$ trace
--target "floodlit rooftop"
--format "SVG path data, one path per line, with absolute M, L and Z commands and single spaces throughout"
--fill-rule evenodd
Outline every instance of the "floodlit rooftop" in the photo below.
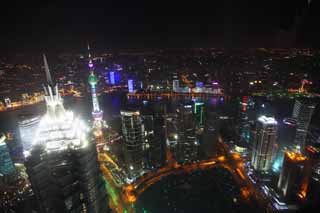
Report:
M 303 154 L 292 152 L 286 152 L 287 153 L 285 153 L 287 157 L 288 155 L 289 159 L 291 159 L 293 161 L 304 161 L 308 158 L 307 157 L 302 155 Z

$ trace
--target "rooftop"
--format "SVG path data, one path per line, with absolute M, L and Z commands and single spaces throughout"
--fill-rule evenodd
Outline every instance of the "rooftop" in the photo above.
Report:
M 258 119 L 258 121 L 262 122 L 264 124 L 272 124 L 277 125 L 277 122 L 274 117 L 269 117 L 262 115 L 264 116 L 260 116 Z

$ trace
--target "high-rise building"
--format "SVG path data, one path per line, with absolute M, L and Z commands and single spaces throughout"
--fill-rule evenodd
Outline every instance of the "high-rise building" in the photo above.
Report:
M 142 115 L 143 124 L 145 132 L 144 146 L 145 156 L 145 167 L 149 169 L 158 168 L 162 166 L 163 162 L 163 147 L 161 142 L 161 138 L 163 138 L 163 136 L 159 131 L 161 130 L 155 126 L 155 122 L 156 122 L 153 115 L 144 115 L 143 117 Z
M 252 150 L 252 156 L 251 163 L 253 167 L 256 171 L 263 172 L 268 172 L 271 166 L 272 162 L 273 155 L 275 150 L 277 131 L 277 121 L 272 117 L 260 116 L 257 121 L 254 139 Z
M 203 102 L 194 102 L 194 110 L 195 120 L 195 124 L 197 128 L 203 128 L 204 126 L 205 118 L 205 114 L 204 109 L 205 107 Z
M 120 79 L 120 75 L 118 70 L 113 70 L 115 71 L 110 71 L 109 74 L 109 82 L 111 85 L 115 85 L 119 83 Z
M 278 124 L 278 135 L 277 139 L 278 143 L 278 148 L 276 153 L 276 157 L 273 163 L 272 170 L 275 172 L 279 172 L 283 162 L 284 154 L 287 151 L 291 150 L 295 135 L 296 129 L 296 120 L 292 118 L 286 118 L 282 120 L 284 121 Z
M 143 160 L 144 162 L 143 155 L 144 133 L 144 129 L 141 116 L 139 111 L 120 111 L 122 123 L 122 131 L 124 139 L 124 154 L 127 172 L 130 180 L 134 179 L 140 176 L 143 170 Z
M 1 133 L 0 136 L 0 176 L 3 176 L 13 174 L 14 170 L 15 172 L 15 168 L 14 166 L 11 158 L 10 155 L 7 145 L 5 141 L 6 140 L 6 136 L 5 135 Z
M 241 137 L 246 143 L 250 143 L 252 141 L 251 132 L 251 128 L 253 122 L 254 124 L 254 120 L 253 117 L 256 117 L 254 116 L 250 116 L 253 114 L 252 111 L 254 107 L 254 103 L 251 99 L 251 98 L 247 96 L 243 96 L 242 99 L 241 103 L 240 101 L 239 121 L 239 133 Z
M 197 160 L 199 152 L 199 143 L 195 133 L 195 125 L 193 112 L 191 102 L 190 104 L 186 103 L 187 104 L 180 104 L 177 109 L 177 132 L 178 130 L 177 139 L 176 156 L 175 156 L 177 161 L 182 163 L 187 162 L 191 162 L 195 160 Z
M 103 112 L 100 108 L 98 99 L 96 91 L 96 86 L 98 82 L 98 80 L 94 72 L 94 64 L 93 64 L 90 52 L 90 47 L 88 43 L 88 50 L 89 54 L 88 56 L 89 60 L 88 65 L 90 72 L 90 74 L 88 78 L 88 83 L 90 84 L 92 100 L 93 107 L 92 111 L 92 115 L 94 123 L 94 127 L 97 129 L 101 129 L 103 125 Z
M 129 79 L 128 82 L 128 92 L 130 93 L 134 93 L 134 83 L 132 79 Z
M 179 84 L 179 80 L 173 80 L 173 92 L 179 92 L 179 87 L 180 89 Z
M 307 157 L 304 156 L 299 153 L 291 152 L 285 152 L 282 168 L 281 173 L 279 177 L 278 184 L 278 188 L 281 192 L 283 196 L 287 199 L 291 198 L 297 195 L 298 192 L 300 192 L 305 172 L 305 168 L 307 161 Z
M 27 158 L 25 163 L 30 181 L 41 212 L 93 212 L 97 213 L 108 212 L 108 199 L 97 159 L 95 144 L 88 135 L 88 129 L 82 120 L 75 116 L 72 111 L 65 110 L 58 89 L 58 85 L 52 81 L 46 58 L 44 55 L 44 62 L 48 85 L 44 87 L 47 110 L 46 114 L 41 118 L 36 136 L 35 137 L 30 154 Z
M 312 115 L 316 106 L 315 103 L 311 102 L 307 100 L 296 100 L 295 103 L 293 111 L 293 116 L 291 116 L 297 120 L 297 125 L 296 134 L 294 142 L 294 145 L 297 150 L 303 152 L 304 148 L 307 145 L 305 144 L 307 133 Z
M 20 114 L 18 124 L 19 128 L 20 140 L 22 144 L 23 149 L 23 153 L 26 158 L 30 153 L 30 151 L 32 147 L 32 143 L 34 140 L 38 127 L 40 120 L 41 117 L 39 116 L 34 115 L 30 114 Z
M 302 188 L 301 193 L 300 193 L 303 198 L 305 197 L 311 206 L 316 208 L 320 208 L 320 149 L 319 147 L 311 146 L 307 146 L 306 149 L 306 154 L 308 158 L 308 162 L 306 172 L 307 177 L 304 178 L 304 182 L 308 182 L 307 186 L 303 187 Z

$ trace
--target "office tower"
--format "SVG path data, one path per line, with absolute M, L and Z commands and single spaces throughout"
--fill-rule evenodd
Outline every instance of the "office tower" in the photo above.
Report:
M 308 183 L 306 187 L 302 187 L 301 193 L 300 194 L 306 198 L 308 202 L 312 207 L 319 208 L 320 206 L 320 149 L 319 147 L 311 146 L 307 146 L 306 149 L 306 155 L 308 158 L 308 162 L 306 172 L 306 176 L 303 181 Z
M 195 120 L 195 124 L 197 128 L 203 128 L 204 126 L 204 121 L 205 123 L 204 117 L 205 119 L 205 114 L 204 109 L 205 107 L 203 102 L 194 102 L 194 110 Z
M 268 172 L 271 166 L 274 150 L 276 143 L 277 125 L 277 121 L 272 117 L 260 116 L 257 121 L 254 139 L 253 143 L 251 164 L 256 171 L 263 172 Z
M 119 83 L 120 79 L 120 75 L 118 71 L 110 71 L 109 74 L 109 82 L 111 85 L 115 85 Z
M 305 168 L 307 161 L 307 157 L 304 156 L 299 153 L 291 152 L 285 152 L 284 159 L 280 176 L 279 177 L 278 184 L 278 188 L 286 199 L 289 199 L 296 196 L 298 192 L 300 192 L 305 172 Z
M 45 55 L 44 58 L 45 69 L 47 77 L 48 85 L 44 87 L 47 110 L 46 114 L 41 118 L 39 126 L 30 154 L 25 163 L 30 181 L 41 212 L 75 212 L 79 213 L 86 212 L 108 212 L 108 201 L 106 191 L 97 160 L 97 156 L 94 142 L 88 136 L 88 129 L 82 120 L 75 116 L 72 111 L 65 110 L 58 89 L 58 85 L 53 82 L 49 70 Z
M 88 56 L 89 60 L 88 65 L 90 73 L 89 77 L 88 78 L 88 82 L 90 86 L 91 90 L 92 102 L 93 106 L 92 113 L 94 127 L 97 129 L 101 129 L 103 125 L 103 112 L 100 108 L 98 98 L 96 92 L 96 86 L 98 82 L 98 80 L 94 72 L 94 64 L 93 64 L 90 52 L 90 47 L 88 43 L 88 50 L 89 54 Z
M 291 150 L 293 141 L 294 141 L 296 130 L 296 120 L 293 118 L 285 118 L 278 126 L 278 135 L 277 139 L 278 143 L 278 148 L 276 152 L 276 156 L 273 163 L 272 168 L 273 172 L 280 172 L 280 168 L 283 162 L 284 154 L 287 151 Z
M 144 133 L 144 129 L 141 116 L 139 111 L 121 111 L 122 131 L 124 139 L 124 154 L 127 172 L 128 172 L 129 179 L 134 179 L 139 176 L 140 176 L 143 168 L 143 155 Z
M 15 170 L 15 168 L 11 159 L 9 151 L 5 139 L 6 141 L 6 137 L 5 135 L 1 133 L 0 136 L 0 176 L 4 176 L 13 174 Z
M 179 92 L 179 87 L 180 89 L 179 84 L 179 80 L 173 80 L 173 92 Z
M 34 115 L 30 114 L 21 114 L 20 116 L 19 114 L 19 119 L 18 124 L 19 128 L 20 140 L 22 144 L 23 149 L 23 153 L 26 158 L 30 153 L 31 147 L 32 147 L 32 143 L 35 137 L 41 117 L 39 116 Z
M 128 92 L 130 93 L 134 93 L 134 83 L 132 79 L 129 79 L 128 82 Z
M 155 122 L 161 122 L 158 120 L 155 121 L 154 116 L 150 115 L 144 115 L 143 117 L 142 115 L 143 124 L 145 132 L 144 150 L 145 152 L 145 167 L 149 169 L 157 168 L 162 166 L 163 160 L 163 148 L 161 143 L 162 135 L 161 135 L 159 127 L 156 127 Z
M 183 163 L 186 162 L 190 162 L 195 160 L 198 158 L 199 150 L 199 145 L 198 140 L 195 133 L 195 125 L 193 113 L 192 108 L 192 104 L 185 103 L 187 104 L 180 104 L 177 109 L 177 122 L 176 122 L 178 134 L 177 135 L 177 141 L 176 160 Z
M 294 142 L 294 148 L 298 150 L 299 151 L 303 152 L 304 150 L 307 133 L 311 119 L 314 110 L 316 105 L 312 102 L 307 100 L 296 100 L 295 103 L 293 111 L 293 116 L 291 116 L 297 120 L 297 127 L 296 134 Z
M 251 127 L 248 110 L 249 110 L 250 106 L 249 104 L 249 100 L 248 96 L 243 96 L 242 100 L 240 103 L 239 122 L 239 133 L 241 137 L 244 141 L 248 143 L 250 142 L 251 134 Z

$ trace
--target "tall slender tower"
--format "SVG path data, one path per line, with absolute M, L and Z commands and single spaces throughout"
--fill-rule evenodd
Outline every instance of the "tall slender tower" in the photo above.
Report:
M 109 212 L 108 203 L 108 196 L 106 192 L 104 183 L 97 159 L 96 147 L 87 133 L 88 129 L 83 121 L 78 117 L 76 117 L 72 111 L 64 109 L 63 100 L 59 93 L 57 84 L 52 80 L 46 58 L 44 55 L 44 61 L 48 84 L 44 87 L 45 93 L 45 99 L 47 107 L 47 112 L 42 116 L 32 144 L 30 154 L 26 159 L 25 163 L 30 181 L 41 212 L 45 213 L 60 212 L 62 213 L 67 212 L 82 213 L 86 212 L 95 213 L 102 213 Z
M 94 65 L 92 61 L 89 43 L 88 46 L 88 59 L 89 57 L 88 65 L 90 73 L 89 77 L 88 78 L 88 83 L 90 84 L 91 90 L 92 102 L 93 106 L 92 115 L 94 122 L 94 127 L 97 129 L 101 129 L 103 125 L 103 112 L 100 108 L 98 98 L 96 92 L 96 86 L 98 82 L 98 80 L 94 72 Z

